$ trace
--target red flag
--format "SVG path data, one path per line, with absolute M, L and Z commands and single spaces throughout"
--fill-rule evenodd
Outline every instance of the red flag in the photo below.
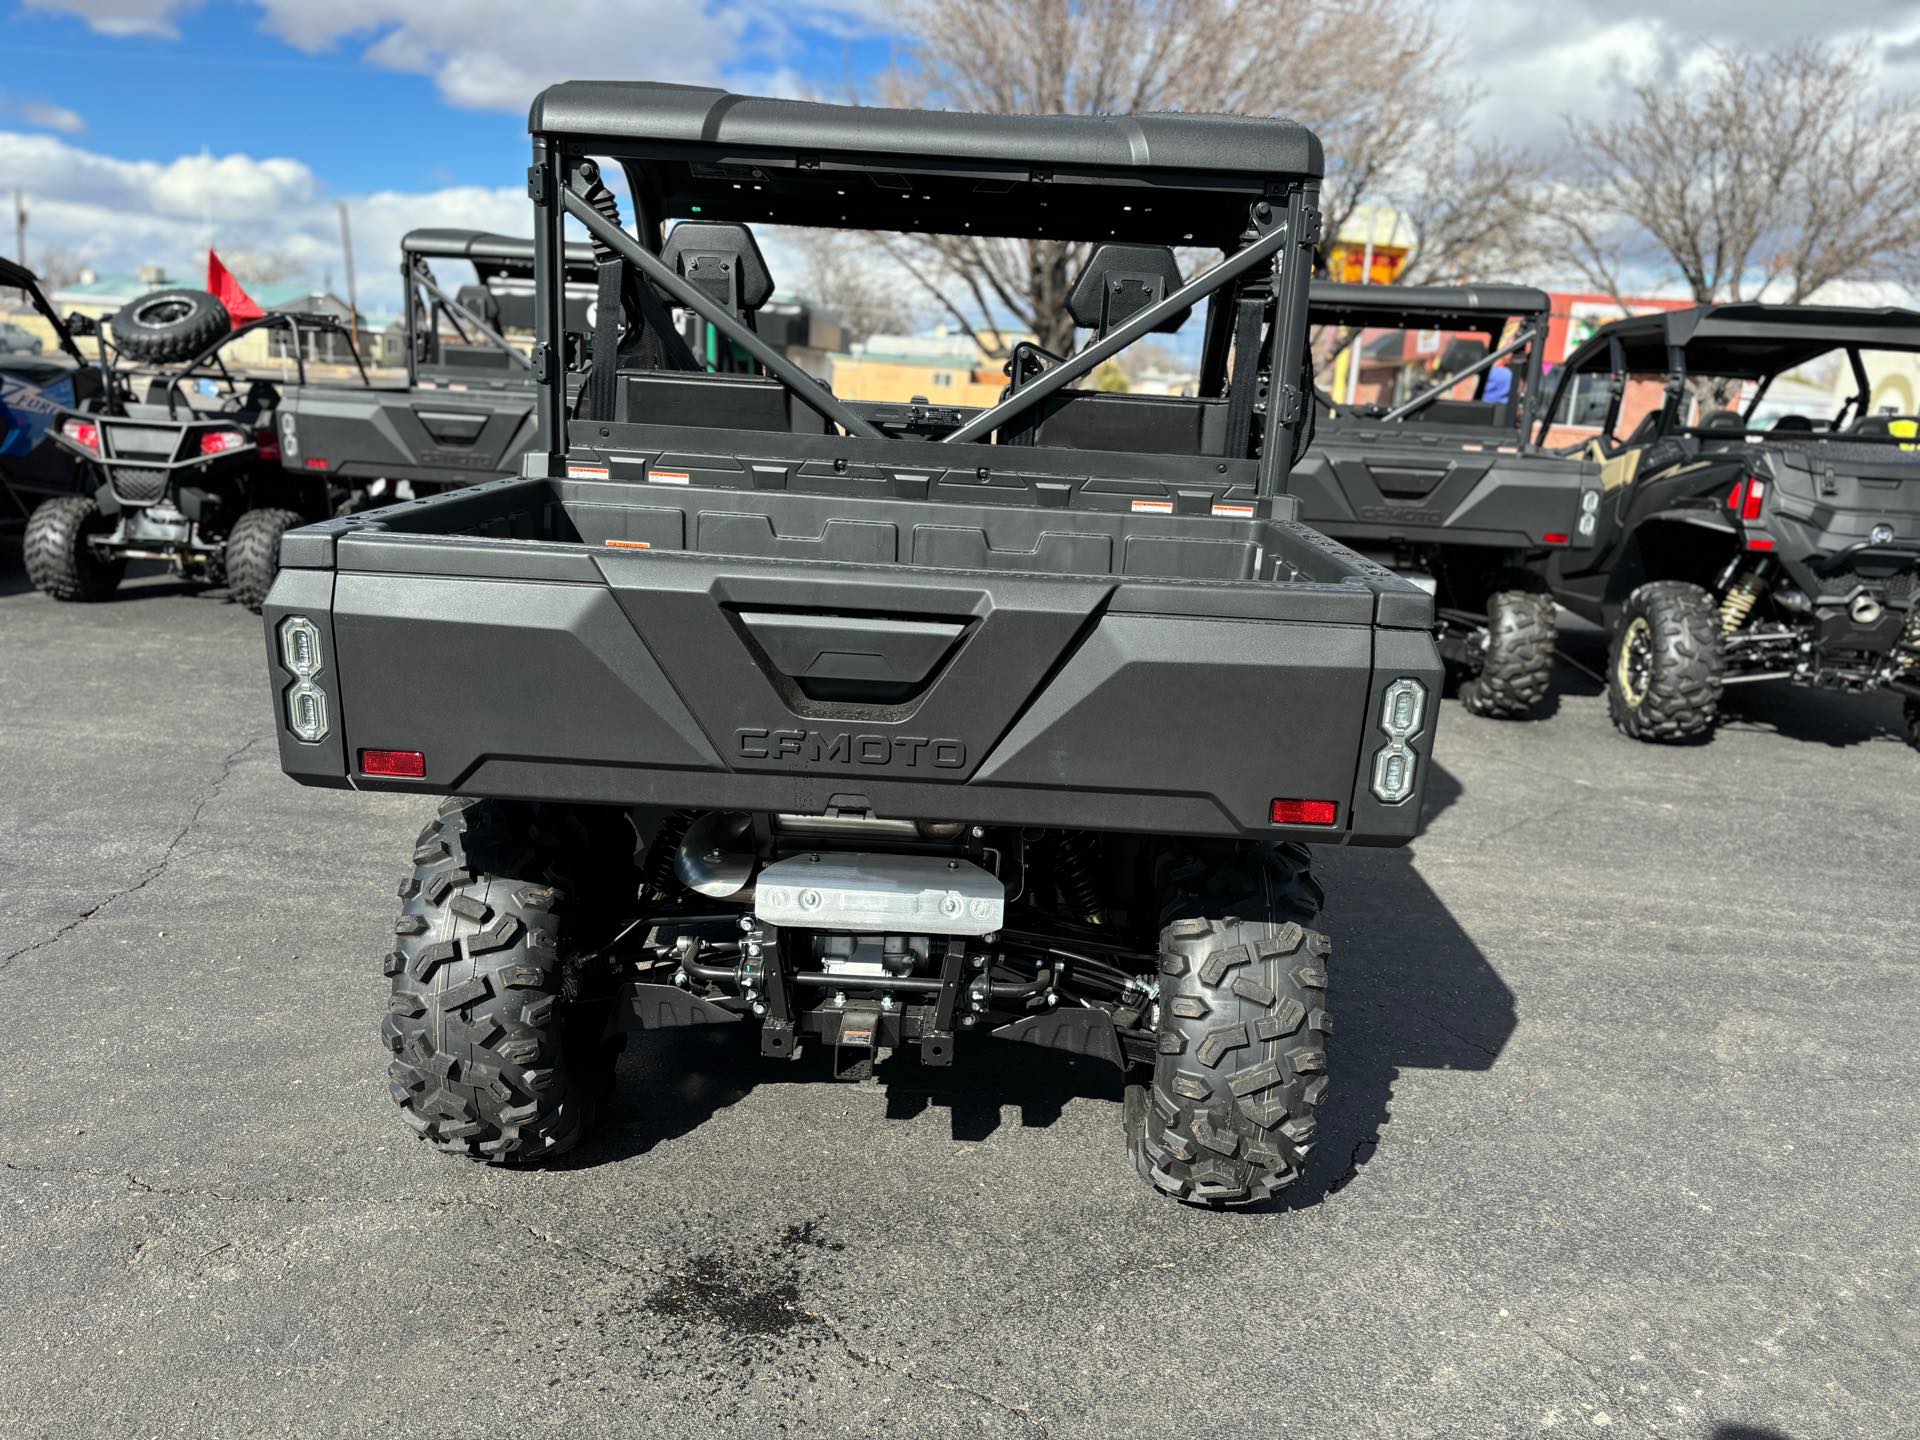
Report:
M 210 247 L 208 254 L 208 269 L 207 290 L 222 301 L 229 313 L 234 327 L 261 318 L 265 312 L 249 295 Z

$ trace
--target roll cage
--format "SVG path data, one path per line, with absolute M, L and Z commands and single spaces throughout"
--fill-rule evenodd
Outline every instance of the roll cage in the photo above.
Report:
M 1315 280 L 1309 290 L 1309 325 L 1341 325 L 1358 332 L 1368 328 L 1421 329 L 1484 335 L 1486 351 L 1478 360 L 1445 374 L 1418 393 L 1375 418 L 1383 422 L 1400 422 L 1420 414 L 1465 380 L 1484 377 L 1505 358 L 1522 353 L 1521 398 L 1510 424 L 1524 439 L 1537 403 L 1551 301 L 1545 291 L 1519 285 L 1425 286 L 1367 285 Z M 1499 343 L 1508 323 L 1518 321 L 1518 330 L 1511 342 Z M 1339 402 L 1329 397 L 1322 402 L 1337 410 Z M 1475 398 L 1484 393 L 1485 381 L 1481 379 Z
M 459 381 L 476 378 L 468 368 L 452 365 L 442 342 L 443 324 L 466 348 L 501 355 L 503 369 L 532 372 L 532 363 L 525 351 L 506 336 L 505 329 L 532 329 L 535 268 L 535 243 L 529 238 L 458 229 L 420 229 L 407 233 L 401 241 L 401 277 L 406 296 L 406 344 L 409 385 L 421 385 L 424 371 L 438 381 L 454 371 Z M 513 302 L 511 316 L 496 325 L 459 294 L 450 294 L 439 284 L 429 262 L 439 258 L 471 263 L 481 288 L 505 311 L 504 300 Z M 589 287 L 595 278 L 592 247 L 576 243 L 567 247 L 568 284 Z
M 1048 401 L 1134 343 L 1207 302 L 1198 399 L 1225 407 L 1216 451 L 1194 447 L 1266 495 L 1277 495 L 1311 420 L 1303 372 L 1307 273 L 1319 228 L 1320 145 L 1291 121 L 1191 115 L 1119 117 L 965 115 L 769 100 L 646 82 L 567 82 L 542 93 L 530 113 L 539 287 L 534 368 L 542 384 L 539 421 L 549 474 L 562 474 L 578 433 L 612 436 L 614 377 L 641 346 L 656 346 L 645 369 L 705 373 L 670 331 L 667 306 L 689 310 L 727 339 L 821 423 L 841 468 L 852 458 L 891 466 L 915 440 L 913 462 L 987 467 L 988 455 L 965 459 L 971 445 L 1030 443 Z M 936 434 L 891 435 L 877 406 L 847 402 L 759 338 L 736 293 L 686 274 L 663 257 L 670 220 L 724 227 L 756 223 L 995 238 L 1055 237 L 1140 247 L 1218 248 L 1222 261 L 1194 279 L 1127 273 L 1140 290 L 1123 314 L 1103 310 L 1094 340 L 1070 359 L 1042 355 L 1031 345 L 997 405 L 944 410 Z M 590 335 L 571 329 L 560 298 L 565 224 L 570 218 L 590 236 L 599 280 L 598 322 Z M 618 167 L 636 215 L 630 232 L 599 162 Z M 566 373 L 587 376 L 570 406 Z
M 1694 307 L 1622 319 L 1600 329 L 1570 355 L 1556 377 L 1550 402 L 1537 413 L 1541 443 L 1579 377 L 1606 374 L 1610 390 L 1598 440 L 1611 454 L 1631 447 L 1612 438 L 1630 376 L 1662 377 L 1665 395 L 1645 439 L 1652 440 L 1680 434 L 1737 441 L 1759 435 L 1777 439 L 1777 431 L 1754 432 L 1752 418 L 1777 377 L 1838 351 L 1844 356 L 1855 388 L 1824 430 L 1793 432 L 1801 439 L 1840 435 L 1849 424 L 1848 443 L 1912 444 L 1912 437 L 1861 432 L 1873 389 L 1861 355 L 1876 351 L 1920 354 L 1920 312 L 1896 307 L 1872 308 L 1735 303 Z M 1690 378 L 1728 379 L 1754 382 L 1754 392 L 1739 414 L 1740 427 L 1719 423 L 1710 428 L 1683 424 Z

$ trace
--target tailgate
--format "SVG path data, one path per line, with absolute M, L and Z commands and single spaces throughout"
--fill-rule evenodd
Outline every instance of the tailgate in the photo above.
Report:
M 281 402 L 278 422 L 285 465 L 296 471 L 319 470 L 350 480 L 383 479 L 466 484 L 476 478 L 513 473 L 534 432 L 532 389 L 411 389 L 391 390 L 309 386 L 289 389 Z
M 282 740 L 288 773 L 333 776 L 364 748 L 421 751 L 423 781 L 354 783 L 469 794 L 810 813 L 857 807 L 888 816 L 1196 834 L 1291 833 L 1268 823 L 1274 798 L 1333 799 L 1337 825 L 1299 831 L 1299 838 L 1404 840 L 1417 828 L 1419 796 L 1393 807 L 1372 800 L 1363 771 L 1385 738 L 1374 733 L 1384 687 L 1401 674 L 1422 680 L 1436 703 L 1440 676 L 1423 606 L 1407 608 L 1408 628 L 1376 629 L 1376 591 L 1359 583 L 1212 584 L 1109 576 L 1053 576 L 368 533 L 342 535 L 334 574 L 287 572 L 268 607 L 267 621 L 331 604 L 331 681 L 345 752 Z M 1413 751 L 1428 754 L 1433 702 Z
M 1523 452 L 1516 447 L 1474 442 L 1425 443 L 1396 437 L 1392 442 L 1355 441 L 1330 434 L 1319 441 L 1289 477 L 1289 491 L 1301 501 L 1303 522 L 1347 540 L 1421 539 L 1522 549 L 1592 544 L 1593 525 L 1582 530 L 1584 492 L 1599 490 L 1598 467 L 1590 462 Z

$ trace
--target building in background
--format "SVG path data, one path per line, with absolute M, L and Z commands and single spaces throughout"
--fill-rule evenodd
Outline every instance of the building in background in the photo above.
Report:
M 942 327 L 923 335 L 875 335 L 844 353 L 832 354 L 830 381 L 835 394 L 844 400 L 897 402 L 920 398 L 932 403 L 982 408 L 996 403 L 1007 383 L 1004 358 L 995 358 L 969 333 Z M 989 333 L 981 337 L 990 345 L 1007 349 L 1030 335 Z

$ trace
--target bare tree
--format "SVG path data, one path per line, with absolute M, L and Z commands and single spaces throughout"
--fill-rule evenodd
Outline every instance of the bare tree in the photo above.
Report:
M 1879 93 L 1876 58 L 1868 48 L 1807 41 L 1766 52 L 1713 48 L 1694 72 L 1639 85 L 1627 112 L 1609 123 L 1568 128 L 1574 189 L 1556 202 L 1571 254 L 1590 279 L 1618 297 L 1622 275 L 1637 267 L 1671 267 L 1700 301 L 1758 298 L 1799 302 L 1834 279 L 1909 280 L 1920 272 L 1920 114 L 1920 95 Z
M 87 269 L 85 259 L 71 249 L 49 248 L 41 252 L 34 267 L 36 275 L 43 290 L 49 294 L 80 282 Z
M 807 299 L 832 312 L 840 320 L 848 343 L 862 342 L 877 334 L 896 334 L 912 332 L 921 319 L 920 309 L 866 246 L 849 245 L 839 232 L 795 228 L 781 232 L 781 239 L 798 251 L 803 265 L 803 291 Z
M 1418 0 L 967 0 L 894 0 L 903 31 L 915 38 L 883 79 L 882 98 L 889 103 L 1008 113 L 1129 113 L 1168 109 L 1270 115 L 1280 109 L 1317 131 L 1329 159 L 1322 199 L 1324 244 L 1330 245 L 1356 208 L 1429 164 L 1423 148 L 1443 140 L 1473 94 L 1450 78 L 1454 39 Z M 1055 239 L 1013 241 L 965 236 L 889 241 L 888 252 L 953 319 L 972 330 L 989 353 L 1000 353 L 983 332 L 998 321 L 1026 328 L 1047 348 L 1065 354 L 1075 342 L 1064 301 L 1092 247 Z M 1461 234 L 1464 212 L 1435 231 L 1440 236 Z M 1436 266 L 1444 251 L 1467 249 L 1450 241 L 1433 252 Z M 1469 152 L 1451 149 L 1451 159 L 1464 166 Z
M 1430 138 L 1425 168 L 1403 203 L 1414 243 L 1397 278 L 1400 283 L 1456 282 L 1522 272 L 1539 260 L 1548 240 L 1539 219 L 1538 202 L 1546 164 L 1531 153 L 1499 145 L 1473 145 L 1450 133 Z

